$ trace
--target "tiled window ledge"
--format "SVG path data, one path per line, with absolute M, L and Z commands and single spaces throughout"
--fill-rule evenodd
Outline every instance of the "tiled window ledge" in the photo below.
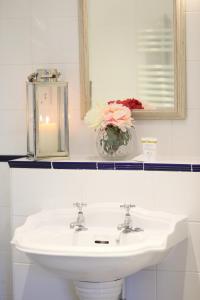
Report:
M 8 159 L 8 161 L 10 168 L 26 168 L 49 169 L 54 169 L 77 170 L 122 170 L 153 171 L 162 171 L 185 172 L 200 172 L 200 163 L 175 163 L 157 162 L 151 163 L 145 162 L 129 161 L 117 162 L 95 161 L 96 160 L 90 161 L 75 160 L 65 161 L 31 161 L 24 157 L 19 159 Z M 0 161 L 6 161 L 2 160 L 0 156 Z
M 13 160 L 25 157 L 25 155 L 0 155 L 0 162 L 7 162 L 11 160 Z

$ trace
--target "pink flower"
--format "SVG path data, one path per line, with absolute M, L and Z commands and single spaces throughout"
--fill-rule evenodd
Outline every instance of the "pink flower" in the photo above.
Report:
M 103 118 L 104 120 L 103 125 L 105 128 L 108 124 L 109 125 L 117 126 L 123 130 L 124 130 L 128 127 L 134 126 L 133 125 L 133 119 L 131 116 L 131 112 L 129 108 L 120 104 L 112 103 L 108 105 L 107 105 L 103 111 Z

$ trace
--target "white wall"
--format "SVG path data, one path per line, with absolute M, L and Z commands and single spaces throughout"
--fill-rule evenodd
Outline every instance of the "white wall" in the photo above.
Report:
M 189 236 L 187 240 L 178 245 L 160 265 L 149 268 L 129 277 L 126 282 L 127 292 L 127 300 L 199 300 L 200 290 L 200 244 L 199 240 L 200 224 L 200 190 L 199 185 L 200 173 L 167 172 L 130 171 L 56 170 L 50 170 L 12 169 L 11 182 L 12 219 L 14 228 L 22 224 L 27 216 L 43 209 L 50 209 L 71 207 L 74 201 L 83 201 L 88 203 L 108 201 L 116 201 L 120 203 L 131 201 L 137 205 L 148 209 L 159 210 L 188 215 Z M 58 300 L 75 300 L 76 296 L 70 283 L 57 277 L 33 264 L 22 254 L 13 249 L 14 293 L 14 300 L 55 300 L 55 293 Z
M 5 154 L 22 154 L 26 153 L 26 136 L 25 113 L 26 100 L 25 87 L 25 83 L 27 76 L 37 68 L 42 67 L 56 67 L 63 73 L 63 77 L 70 82 L 70 88 L 69 95 L 73 110 L 72 115 L 78 117 L 79 102 L 78 104 L 79 92 L 78 37 L 77 8 L 77 0 L 55 0 L 41 1 L 37 0 L 33 1 L 29 0 L 0 0 L 0 155 Z M 11 300 L 11 281 L 9 243 L 10 237 L 9 232 L 10 228 L 9 223 L 10 218 L 8 189 L 9 179 L 8 180 L 9 170 L 7 164 L 0 163 L 0 300 Z
M 0 0 L 0 115 L 0 154 L 17 154 L 26 153 L 25 114 L 25 82 L 27 75 L 38 67 L 58 67 L 63 73 L 65 79 L 69 81 L 70 131 L 70 142 L 71 154 L 79 154 L 86 155 L 95 153 L 95 135 L 80 121 L 79 92 L 79 76 L 77 0 L 45 0 L 41 1 L 19 0 Z M 136 121 L 136 127 L 138 142 L 140 137 L 150 135 L 159 137 L 159 154 L 186 156 L 198 156 L 200 152 L 200 140 L 197 135 L 200 127 L 200 112 L 199 89 L 200 67 L 200 0 L 187 0 L 187 55 L 188 99 L 187 119 L 182 121 Z
M 83 124 L 79 118 L 79 84 L 77 0 L 40 0 L 0 0 L 0 154 L 20 154 L 26 152 L 25 115 L 25 82 L 27 75 L 38 67 L 56 66 L 63 72 L 65 79 L 69 81 L 70 121 L 70 138 L 71 154 L 78 154 L 87 155 L 95 152 L 94 135 Z M 200 148 L 199 130 L 200 126 L 200 103 L 199 99 L 200 71 L 200 0 L 187 0 L 187 59 L 188 79 L 187 83 L 188 93 L 188 115 L 185 121 L 138 121 L 136 126 L 138 139 L 142 136 L 147 135 L 157 136 L 159 140 L 159 150 L 161 154 L 199 156 Z M 7 277 L 9 266 L 8 258 L 5 260 L 8 242 L 4 243 L 4 238 L 0 237 L 0 243 L 5 246 L 0 246 L 0 300 L 3 294 L 8 295 L 10 291 Z M 197 299 L 193 296 L 193 286 L 198 285 L 198 276 L 191 267 L 191 273 L 186 273 L 186 278 L 193 278 L 191 284 L 186 280 L 186 294 L 185 299 Z M 4 217 L 8 212 L 9 199 L 7 193 L 3 194 L 0 203 L 0 216 L 5 225 L 9 219 Z M 4 175 L 4 164 L 0 164 L 0 177 L 4 178 L 0 182 L 0 192 L 9 182 Z M 181 286 L 181 279 L 182 273 L 177 273 L 181 277 L 174 281 L 173 277 L 177 274 L 168 272 L 174 287 Z M 198 199 L 187 208 L 198 213 Z M 2 231 L 6 240 L 9 233 L 7 225 L 2 226 L 8 230 Z M 145 273 L 148 281 L 148 275 L 154 283 L 154 273 Z M 179 204 L 175 200 L 170 206 L 179 209 Z M 168 273 L 162 273 L 161 279 L 165 280 Z M 170 288 L 172 295 L 171 300 L 177 294 Z M 193 193 L 197 189 L 198 185 L 193 188 Z M 183 292 L 177 290 L 178 296 Z M 195 221 L 191 225 L 197 226 Z M 164 285 L 163 290 L 169 287 Z M 164 189 L 170 193 L 169 188 Z M 198 243 L 195 247 L 197 253 Z M 165 204 L 169 203 L 168 197 Z
M 9 174 L 10 176 L 9 168 L 7 163 L 0 163 L 0 300 L 10 300 L 12 295 L 11 269 L 11 263 L 10 242 L 10 208 L 9 185 Z
M 79 88 L 78 43 L 77 0 L 59 0 L 55 1 L 51 0 L 46 1 L 16 0 L 0 0 L 0 102 L 0 154 L 19 154 L 26 153 L 26 137 L 25 114 L 26 99 L 25 88 L 25 83 L 27 76 L 38 68 L 43 67 L 58 68 L 62 72 L 65 79 L 70 82 L 70 87 L 69 96 L 74 112 L 78 109 Z

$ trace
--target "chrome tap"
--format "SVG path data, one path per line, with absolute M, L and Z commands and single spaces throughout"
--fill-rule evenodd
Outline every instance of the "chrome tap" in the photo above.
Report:
M 138 232 L 143 231 L 142 229 L 138 227 L 134 228 L 133 229 L 132 222 L 132 218 L 130 212 L 131 208 L 133 208 L 136 206 L 132 204 L 122 204 L 124 205 L 120 205 L 120 207 L 125 209 L 126 213 L 125 214 L 125 218 L 123 223 L 118 225 L 117 228 L 118 230 L 122 230 L 122 234 L 123 233 Z
M 70 227 L 71 229 L 75 228 L 76 231 L 84 231 L 88 229 L 88 228 L 85 227 L 85 218 L 83 214 L 83 207 L 87 206 L 87 204 L 82 202 L 77 202 L 72 205 L 78 209 L 78 213 L 77 220 L 74 222 L 70 223 Z
M 118 225 L 117 228 L 119 230 L 123 230 L 124 233 L 127 233 L 132 231 L 133 230 L 132 227 L 132 219 L 130 213 L 131 208 L 133 208 L 136 206 L 132 204 L 124 204 L 119 206 L 121 207 L 119 208 L 124 208 L 126 212 L 125 214 L 125 218 L 123 223 Z

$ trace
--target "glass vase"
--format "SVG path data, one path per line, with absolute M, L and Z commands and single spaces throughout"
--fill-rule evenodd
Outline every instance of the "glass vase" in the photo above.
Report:
M 127 160 L 132 158 L 134 154 L 134 129 L 133 127 L 129 128 L 127 128 L 123 130 L 116 126 L 110 125 L 109 125 L 104 128 L 100 128 L 98 131 L 97 135 L 96 144 L 98 154 L 105 160 L 116 161 L 123 160 Z

